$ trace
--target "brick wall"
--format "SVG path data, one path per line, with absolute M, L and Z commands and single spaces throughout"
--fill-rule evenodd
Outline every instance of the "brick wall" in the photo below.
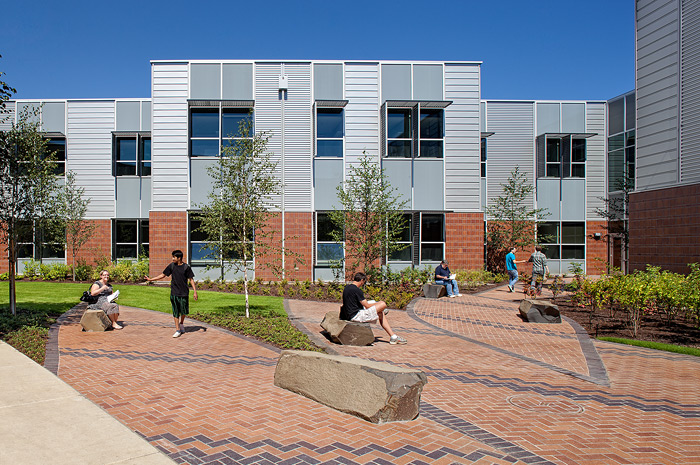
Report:
M 149 215 L 149 276 L 158 276 L 163 270 L 172 260 L 172 251 L 177 249 L 182 250 L 184 257 L 184 261 L 187 262 L 189 252 L 187 239 L 188 237 L 188 228 L 187 213 L 184 211 L 151 211 Z
M 684 273 L 689 271 L 687 263 L 700 262 L 700 250 L 697 246 L 700 235 L 700 184 L 630 194 L 629 217 L 629 227 L 630 233 L 629 256 L 630 270 L 645 269 L 647 264 L 658 266 L 676 272 Z
M 587 232 L 586 241 L 586 274 L 595 275 L 603 274 L 606 270 L 608 258 L 607 225 L 607 221 L 588 221 L 586 228 Z M 600 233 L 600 239 L 595 239 L 595 233 Z M 569 270 L 562 270 L 567 272 Z
M 479 269 L 484 267 L 484 220 L 483 213 L 446 213 L 445 217 L 446 227 L 446 251 L 445 255 L 449 262 L 451 269 Z

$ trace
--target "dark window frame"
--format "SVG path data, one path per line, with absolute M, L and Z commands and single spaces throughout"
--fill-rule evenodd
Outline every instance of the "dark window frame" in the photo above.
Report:
M 150 250 L 150 244 L 149 237 L 144 238 L 144 228 L 148 230 L 148 234 L 150 237 L 150 228 L 149 219 L 143 218 L 114 218 L 112 221 L 112 256 L 113 260 L 138 260 L 143 251 L 148 258 Z M 124 241 L 117 237 L 120 222 L 135 222 L 136 242 L 130 241 Z M 134 246 L 136 250 L 136 256 L 117 256 L 117 251 L 119 246 Z
M 147 177 L 151 176 L 152 164 L 152 140 L 151 133 L 146 131 L 139 131 L 137 132 L 113 132 L 112 143 L 112 176 L 117 177 L 127 176 L 136 177 Z M 134 161 L 134 174 L 120 174 L 118 167 L 119 163 L 131 163 L 131 160 L 123 161 L 119 160 L 119 149 L 121 141 L 133 141 L 135 145 L 136 157 Z M 148 141 L 149 148 L 148 159 L 145 158 L 146 141 Z
M 190 106 L 188 110 L 188 158 L 215 158 L 222 155 L 222 148 L 225 144 L 229 145 L 233 145 L 236 140 L 241 140 L 245 139 L 252 140 L 255 132 L 255 115 L 254 106 L 227 106 L 218 101 L 217 104 L 202 106 Z M 237 134 L 232 137 L 228 137 L 232 133 L 224 134 L 224 115 L 228 113 L 233 114 L 246 114 L 252 123 L 251 134 L 245 138 Z M 218 114 L 218 123 L 217 136 L 193 136 L 193 114 Z M 193 143 L 198 141 L 207 142 L 217 141 L 217 151 L 216 155 L 193 155 Z

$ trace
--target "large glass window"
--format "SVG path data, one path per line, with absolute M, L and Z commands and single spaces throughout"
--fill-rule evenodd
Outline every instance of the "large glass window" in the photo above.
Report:
M 192 108 L 190 114 L 190 157 L 215 157 L 220 155 L 220 147 L 233 145 L 237 139 L 241 139 L 245 136 L 241 132 L 244 123 L 253 122 L 252 108 L 231 107 L 225 108 Z M 252 138 L 253 134 L 247 134 L 247 138 Z
M 115 219 L 113 222 L 113 255 L 115 260 L 122 259 L 128 259 L 135 260 L 142 255 L 148 256 L 149 250 L 149 221 L 144 219 Z
M 405 247 L 401 250 L 394 251 L 389 254 L 388 261 L 391 262 L 412 262 L 413 258 L 412 233 L 412 214 L 406 213 L 404 216 L 404 226 L 400 232 L 400 236 L 397 243 Z
M 545 255 L 550 259 L 579 260 L 585 259 L 585 222 L 544 222 L 538 224 L 537 232 L 538 236 L 538 240 L 543 246 Z
M 54 173 L 61 176 L 65 174 L 66 148 L 66 143 L 65 139 L 57 138 L 47 139 L 47 144 L 46 149 L 48 153 L 54 153 Z
M 421 213 L 421 261 L 438 262 L 444 259 L 445 237 L 445 223 L 444 214 L 431 214 Z
M 116 134 L 114 140 L 114 156 L 114 176 L 151 176 L 151 139 L 150 135 L 129 135 L 125 136 Z
M 343 157 L 344 118 L 344 112 L 342 108 L 317 108 L 316 132 L 317 135 L 316 140 L 316 156 L 323 157 Z
M 412 109 L 387 109 L 387 157 L 412 158 Z
M 316 252 L 316 266 L 323 267 L 328 267 L 334 262 L 344 259 L 344 244 L 333 241 L 333 232 L 338 230 L 331 220 L 329 214 L 325 213 L 317 213 L 316 218 L 316 231 L 317 235 Z
M 571 177 L 585 178 L 586 147 L 586 139 L 577 139 L 573 138 L 571 147 Z
M 443 122 L 443 110 L 439 109 L 420 109 L 420 129 L 419 156 L 423 158 L 443 158 L 444 133 Z
M 484 178 L 486 177 L 487 159 L 487 139 L 482 137 L 481 142 L 481 177 Z
M 561 159 L 561 140 L 557 138 L 548 138 L 546 141 L 546 177 L 560 177 Z
M 17 259 L 65 259 L 65 247 L 63 243 L 58 242 L 48 237 L 40 228 L 33 228 L 29 222 L 20 222 L 18 226 L 19 231 L 18 244 Z

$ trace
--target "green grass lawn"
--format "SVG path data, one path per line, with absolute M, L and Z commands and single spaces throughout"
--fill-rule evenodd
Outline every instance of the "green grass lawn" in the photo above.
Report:
M 611 337 L 598 337 L 599 340 L 636 346 L 677 353 L 696 356 L 700 356 L 700 349 L 695 348 L 655 342 Z
M 18 313 L 14 317 L 9 310 L 9 283 L 0 281 L 0 337 L 39 363 L 43 363 L 48 328 L 60 315 L 79 303 L 79 298 L 90 285 L 83 283 L 64 283 L 20 281 L 16 283 Z M 251 319 L 245 318 L 245 300 L 243 295 L 205 291 L 198 291 L 198 302 L 190 296 L 190 317 L 255 337 L 282 348 L 317 350 L 310 342 L 306 336 L 289 323 L 281 297 L 263 296 L 249 296 Z M 170 313 L 170 290 L 168 286 L 124 285 L 114 285 L 120 292 L 118 304 Z

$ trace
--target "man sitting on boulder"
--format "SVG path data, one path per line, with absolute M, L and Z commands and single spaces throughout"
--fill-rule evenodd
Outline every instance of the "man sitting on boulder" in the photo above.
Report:
M 367 281 L 366 273 L 358 272 L 354 276 L 352 282 L 345 286 L 343 293 L 343 304 L 341 307 L 339 318 L 342 320 L 364 323 L 376 323 L 378 320 L 383 329 L 387 332 L 390 337 L 390 344 L 406 344 L 407 340 L 393 332 L 387 320 L 386 315 L 388 311 L 386 303 L 382 301 L 370 304 L 365 298 L 361 288 Z

